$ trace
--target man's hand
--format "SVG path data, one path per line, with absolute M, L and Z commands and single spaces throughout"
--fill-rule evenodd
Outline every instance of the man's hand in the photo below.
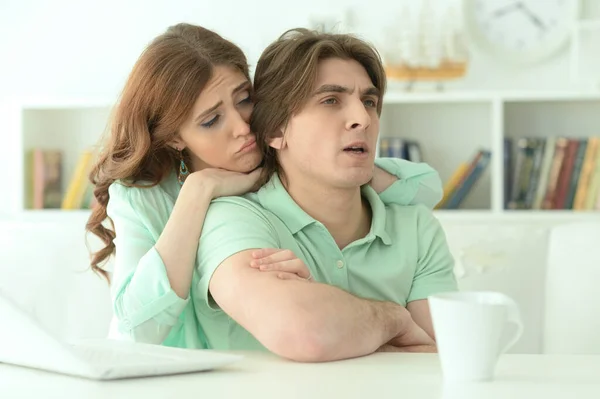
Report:
M 397 347 L 389 344 L 385 344 L 378 349 L 377 352 L 393 352 L 416 353 L 437 353 L 437 347 L 430 345 L 420 345 L 401 347 Z
M 438 351 L 435 342 L 426 331 L 422 328 L 409 316 L 406 320 L 400 333 L 386 344 L 380 347 L 377 351 L 384 352 L 425 352 L 434 353 Z

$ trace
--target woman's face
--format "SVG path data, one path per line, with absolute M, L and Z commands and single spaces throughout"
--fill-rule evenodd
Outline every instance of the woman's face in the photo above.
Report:
M 178 149 L 186 148 L 192 160 L 191 171 L 196 171 L 206 168 L 218 168 L 241 172 L 249 172 L 256 168 L 262 160 L 262 156 L 256 142 L 256 136 L 250 132 L 249 123 L 253 105 L 250 95 L 251 84 L 241 72 L 231 67 L 217 66 L 214 70 L 214 75 L 204 88 L 194 104 L 189 117 L 180 128 L 179 137 L 174 143 Z

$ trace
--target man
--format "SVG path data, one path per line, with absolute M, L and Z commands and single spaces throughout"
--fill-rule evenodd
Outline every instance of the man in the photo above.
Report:
M 193 286 L 194 304 L 210 346 L 219 349 L 241 349 L 266 348 L 279 355 L 298 361 L 326 361 L 365 355 L 378 350 L 435 351 L 435 338 L 426 297 L 435 292 L 456 290 L 452 259 L 440 224 L 424 206 L 386 206 L 367 184 L 372 176 L 385 81 L 385 75 L 378 55 L 370 46 L 352 36 L 323 34 L 297 30 L 285 35 L 266 49 L 259 60 L 255 76 L 256 104 L 251 125 L 265 154 L 264 181 L 268 181 L 257 193 L 241 198 L 224 198 L 213 202 L 206 218 L 198 251 L 198 276 Z M 273 273 L 264 273 L 248 267 L 256 250 L 269 247 L 289 249 L 310 268 L 314 281 L 282 280 Z

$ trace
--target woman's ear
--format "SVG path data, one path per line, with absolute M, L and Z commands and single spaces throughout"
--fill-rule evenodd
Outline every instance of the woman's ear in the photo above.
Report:
M 184 149 L 185 149 L 186 146 L 182 139 L 180 137 L 176 137 L 167 144 L 177 151 L 180 151 Z

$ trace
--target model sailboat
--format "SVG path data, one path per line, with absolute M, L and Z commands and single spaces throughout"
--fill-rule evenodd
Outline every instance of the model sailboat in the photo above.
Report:
M 444 81 L 461 78 L 465 75 L 468 63 L 468 53 L 465 38 L 456 8 L 449 8 L 438 24 L 435 19 L 430 1 L 426 0 L 422 2 L 422 7 L 416 24 L 412 23 L 409 10 L 405 7 L 401 13 L 400 27 L 393 32 L 388 30 L 385 58 L 387 78 L 408 81 L 408 89 L 412 88 L 413 83 L 417 81 L 431 81 L 440 83 Z

